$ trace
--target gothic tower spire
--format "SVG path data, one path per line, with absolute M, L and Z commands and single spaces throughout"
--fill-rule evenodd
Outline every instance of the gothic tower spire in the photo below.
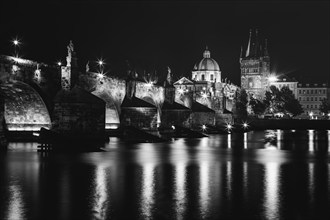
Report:
M 250 56 L 250 51 L 251 37 L 252 31 L 250 28 L 250 32 L 248 44 L 246 52 L 246 57 Z

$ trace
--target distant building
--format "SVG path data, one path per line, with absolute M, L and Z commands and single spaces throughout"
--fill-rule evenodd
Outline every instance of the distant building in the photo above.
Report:
M 232 116 L 231 112 L 233 109 L 234 98 L 238 87 L 226 80 L 224 82 L 221 77 L 221 71 L 217 62 L 211 58 L 211 54 L 207 47 L 206 47 L 201 60 L 196 63 L 192 71 L 191 79 L 184 77 L 174 83 L 175 91 L 175 101 L 191 109 L 192 111 L 192 122 L 194 127 L 202 126 L 202 124 L 217 125 L 232 121 Z M 194 118 L 199 116 L 199 119 Z M 201 126 L 197 124 L 201 123 Z
M 266 91 L 269 87 L 269 83 L 268 79 L 270 75 L 270 59 L 267 44 L 267 40 L 264 41 L 264 44 L 259 43 L 258 30 L 256 30 L 255 35 L 252 36 L 252 32 L 250 29 L 250 35 L 247 47 L 243 55 L 243 47 L 241 50 L 240 60 L 241 76 L 241 88 L 246 90 L 246 91 L 250 96 L 252 95 L 257 98 L 262 99 Z
M 297 81 L 286 76 L 279 76 L 273 81 L 269 81 L 269 86 L 274 86 L 278 88 L 280 90 L 284 87 L 288 87 L 293 93 L 296 99 L 297 97 L 298 90 L 297 89 L 298 81 Z
M 308 83 L 304 84 L 300 83 L 298 85 L 297 92 L 297 96 L 298 100 L 302 106 L 304 111 L 303 115 L 312 117 L 316 117 L 321 114 L 320 113 L 320 106 L 323 99 L 329 99 L 330 97 L 330 89 L 328 84 L 324 83 L 318 83 L 320 84 L 314 83 Z

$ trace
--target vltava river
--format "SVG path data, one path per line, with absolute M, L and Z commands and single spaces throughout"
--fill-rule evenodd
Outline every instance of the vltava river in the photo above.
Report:
M 37 153 L 35 143 L 11 143 L 8 152 L 0 152 L 0 219 L 164 219 L 330 219 L 330 166 L 329 161 L 330 131 L 291 131 L 269 130 L 250 132 L 246 134 L 213 135 L 208 138 L 194 139 L 176 139 L 169 143 L 127 144 L 116 138 L 111 138 L 106 148 L 107 152 L 83 153 Z

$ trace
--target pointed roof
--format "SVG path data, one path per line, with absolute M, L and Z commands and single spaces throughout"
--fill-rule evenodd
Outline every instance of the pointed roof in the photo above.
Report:
M 134 96 L 130 99 L 126 96 L 125 97 L 121 105 L 121 107 L 127 108 L 132 107 L 139 107 L 152 108 L 156 108 L 155 106 L 145 101 Z
M 246 57 L 250 56 L 250 49 L 251 39 L 252 31 L 250 28 L 250 32 L 248 44 L 246 52 Z
M 185 106 L 180 104 L 176 102 L 173 102 L 172 104 L 167 101 L 166 100 L 163 104 L 161 109 L 164 110 L 183 110 L 190 111 L 190 109 Z
M 191 108 L 193 112 L 212 112 L 214 113 L 215 111 L 211 109 L 206 106 L 201 104 L 201 103 L 195 101 L 195 102 L 192 103 L 192 108 Z
M 182 77 L 182 78 L 175 82 L 173 85 L 193 85 L 194 84 L 193 81 L 192 81 L 185 77 Z

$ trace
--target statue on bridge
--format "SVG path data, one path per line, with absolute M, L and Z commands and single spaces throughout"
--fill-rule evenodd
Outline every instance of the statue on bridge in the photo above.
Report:
M 68 55 L 66 58 L 67 62 L 67 65 L 68 67 L 71 66 L 72 54 L 74 51 L 74 46 L 72 42 L 72 40 L 70 40 L 70 42 L 68 46 L 67 45 Z

